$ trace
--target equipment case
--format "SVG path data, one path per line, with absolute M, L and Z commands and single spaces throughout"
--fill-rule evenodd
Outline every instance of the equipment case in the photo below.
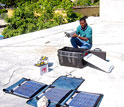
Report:
M 91 53 L 105 60 L 106 60 L 106 52 L 101 50 L 100 48 L 96 48 L 93 50 L 88 50 L 88 53 Z
M 87 64 L 87 62 L 82 58 L 85 56 L 90 53 L 92 53 L 101 58 L 105 60 L 106 60 L 106 52 L 101 50 L 102 49 L 97 48 L 93 50 L 88 50 L 80 48 L 67 47 L 63 47 L 63 48 L 58 50 L 58 52 L 59 64 L 63 66 L 67 66 L 71 67 L 82 68 L 86 66 Z
M 83 68 L 87 63 L 87 62 L 83 60 L 84 55 L 85 57 L 85 52 L 86 50 L 85 49 L 77 48 L 68 47 L 64 47 L 64 48 L 58 50 L 58 56 L 60 65 L 66 66 L 79 68 Z

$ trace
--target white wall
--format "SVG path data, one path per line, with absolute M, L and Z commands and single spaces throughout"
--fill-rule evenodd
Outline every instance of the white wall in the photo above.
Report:
M 124 22 L 124 0 L 100 0 L 100 16 L 103 20 L 104 21 L 117 21 Z

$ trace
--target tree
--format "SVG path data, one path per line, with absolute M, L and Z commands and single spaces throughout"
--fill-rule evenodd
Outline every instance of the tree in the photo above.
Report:
M 91 3 L 94 3 L 95 0 L 91 0 Z
M 101 0 L 91 0 L 92 5 L 93 3 L 97 3 Z
M 37 2 L 31 2 L 29 1 L 23 4 L 22 4 L 15 9 L 14 14 L 11 18 L 7 18 L 6 21 L 11 24 L 10 25 L 6 27 L 2 33 L 6 39 L 7 38 L 14 36 L 20 35 L 26 33 L 32 32 L 43 29 L 55 26 L 62 24 L 69 22 L 75 21 L 79 19 L 80 18 L 78 14 L 73 12 L 72 9 L 73 4 L 71 4 L 70 0 L 48 0 L 40 0 Z M 58 8 L 63 8 L 68 16 L 64 17 L 63 15 L 57 15 L 56 16 L 55 11 Z M 65 20 L 66 17 L 67 22 Z
M 6 7 L 17 7 L 17 6 L 25 3 L 26 2 L 36 2 L 40 0 L 0 0 L 1 3 L 6 4 Z
M 91 1 L 92 0 L 76 0 L 78 1 L 74 4 L 77 5 L 82 6 L 86 6 L 90 5 Z
M 100 0 L 77 0 L 75 3 L 76 7 L 77 5 L 80 6 L 88 6 L 98 4 Z
M 34 16 L 33 10 L 31 5 L 30 7 L 27 2 L 25 5 L 21 6 L 15 10 L 14 14 L 15 15 L 10 18 L 8 18 L 6 19 L 9 24 L 10 22 L 10 25 L 6 27 L 2 33 L 4 35 L 5 35 L 6 38 L 13 36 L 14 36 L 26 33 L 31 32 L 36 30 L 36 18 Z

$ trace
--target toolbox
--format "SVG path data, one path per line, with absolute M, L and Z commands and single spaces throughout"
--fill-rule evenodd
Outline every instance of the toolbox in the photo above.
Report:
M 83 58 L 85 55 L 85 53 L 86 49 L 77 48 L 69 47 L 65 47 L 63 48 L 58 50 L 58 52 L 59 64 L 63 66 L 67 66 L 71 67 L 82 68 L 87 64 L 87 62 L 83 60 Z
M 100 48 L 96 48 L 93 50 L 88 50 L 80 48 L 67 47 L 63 47 L 63 48 L 58 50 L 58 54 L 59 64 L 63 66 L 67 66 L 71 67 L 82 68 L 86 66 L 87 64 L 90 65 L 82 58 L 85 56 L 89 54 L 90 53 L 91 53 L 105 60 L 106 60 L 106 52 L 101 50 Z

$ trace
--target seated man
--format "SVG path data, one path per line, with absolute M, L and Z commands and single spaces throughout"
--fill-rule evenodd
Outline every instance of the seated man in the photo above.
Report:
M 74 33 L 71 39 L 71 43 L 74 48 L 78 48 L 79 45 L 80 48 L 89 49 L 92 47 L 92 28 L 91 27 L 87 25 L 86 18 L 86 16 L 80 19 L 80 24 L 77 28 L 75 35 Z

